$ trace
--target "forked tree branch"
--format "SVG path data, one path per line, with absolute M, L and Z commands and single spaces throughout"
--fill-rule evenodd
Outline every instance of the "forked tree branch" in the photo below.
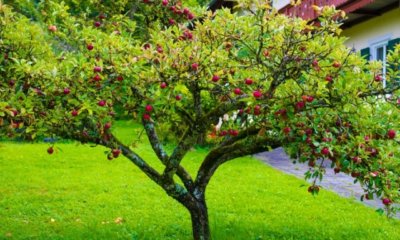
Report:
M 207 186 L 211 178 L 220 165 L 236 158 L 245 156 L 276 148 L 282 146 L 282 143 L 278 140 L 274 138 L 264 137 L 260 137 L 256 136 L 245 141 L 237 142 L 231 145 L 216 148 L 209 153 L 204 160 L 198 171 L 198 174 L 196 178 L 195 183 L 196 192 L 200 193 L 204 193 Z
M 160 141 L 155 129 L 153 123 L 142 119 L 142 123 L 144 127 L 150 143 L 154 151 L 161 162 L 166 166 L 168 165 L 169 157 L 167 153 L 164 149 L 163 145 Z M 192 178 L 188 172 L 180 165 L 177 168 L 177 169 L 176 173 L 181 180 L 189 191 L 192 189 L 193 182 Z

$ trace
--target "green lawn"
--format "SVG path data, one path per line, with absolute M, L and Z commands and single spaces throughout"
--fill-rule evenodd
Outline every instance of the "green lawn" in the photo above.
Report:
M 191 235 L 189 216 L 185 209 L 168 196 L 125 158 L 121 157 L 113 161 L 106 160 L 105 149 L 101 147 L 94 147 L 69 143 L 57 144 L 63 151 L 57 151 L 51 156 L 46 153 L 47 144 L 23 144 L 2 142 L 0 146 L 0 239 L 161 239 L 190 239 Z M 390 220 L 378 215 L 375 211 L 351 200 L 345 199 L 327 191 L 320 192 L 319 196 L 314 197 L 307 193 L 306 187 L 299 187 L 306 182 L 284 174 L 269 167 L 248 156 L 226 164 L 217 172 L 208 189 L 207 195 L 213 239 L 374 239 L 400 239 L 400 221 Z M 197 150 L 190 153 L 183 162 L 192 173 L 197 168 L 206 150 Z M 143 136 L 136 150 L 152 163 L 157 163 Z M 139 132 L 138 128 L 129 128 L 127 122 L 120 122 L 118 128 L 118 134 L 126 141 L 131 133 Z M 121 224 L 114 223 L 118 217 L 123 219 Z

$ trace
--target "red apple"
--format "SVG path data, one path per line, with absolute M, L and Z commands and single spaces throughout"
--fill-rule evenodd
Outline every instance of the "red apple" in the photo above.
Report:
M 237 136 L 239 133 L 239 131 L 237 130 L 230 129 L 229 132 L 230 135 L 233 136 Z
M 303 109 L 305 107 L 305 103 L 302 101 L 298 102 L 296 104 L 296 109 L 299 110 Z
M 146 112 L 150 112 L 148 113 L 152 112 L 153 108 L 151 105 L 146 105 L 145 108 Z
M 99 66 L 95 66 L 93 69 L 94 72 L 102 72 L 102 68 Z
M 92 43 L 91 43 L 86 46 L 87 50 L 91 51 L 92 49 L 93 51 L 94 47 Z
M 358 172 L 353 171 L 351 174 L 351 177 L 356 178 L 362 175 Z
M 63 93 L 66 95 L 70 94 L 70 89 L 68 88 L 64 88 Z
M 193 20 L 194 18 L 194 14 L 190 12 L 191 13 L 189 13 L 186 15 L 188 20 Z
M 178 102 L 179 101 L 182 99 L 182 96 L 180 95 L 176 95 L 175 98 Z
M 99 19 L 103 20 L 106 19 L 107 16 L 103 13 L 102 13 L 99 15 Z
M 392 203 L 390 199 L 388 198 L 383 198 L 382 201 L 383 204 L 387 206 L 391 204 Z
M 50 155 L 54 153 L 54 148 L 53 147 L 49 147 L 47 150 L 47 153 L 50 154 Z
M 163 48 L 161 46 L 157 45 L 156 51 L 161 54 L 163 53 Z
M 334 173 L 337 174 L 340 172 L 341 168 L 339 167 L 335 167 L 334 169 Z
M 11 81 L 10 79 L 8 83 L 10 87 L 13 87 L 15 84 L 15 80 L 12 79 Z
M 374 79 L 376 82 L 379 82 L 383 80 L 383 79 L 382 75 L 376 75 Z
M 332 76 L 328 75 L 325 77 L 326 82 L 327 81 L 330 82 L 334 81 L 333 80 Z
M 109 122 L 108 122 L 104 125 L 104 129 L 107 130 L 111 128 L 112 124 Z
M 331 153 L 330 152 L 329 148 L 325 147 L 321 150 L 321 154 L 327 156 Z
M 152 46 L 148 43 L 147 43 L 143 45 L 143 48 L 146 50 L 150 48 Z
M 310 167 L 314 167 L 315 165 L 315 161 L 309 160 L 308 163 L 309 168 Z
M 247 85 L 251 85 L 253 82 L 253 80 L 249 78 L 246 78 L 245 81 L 246 86 Z
M 291 132 L 291 128 L 290 127 L 287 127 L 283 128 L 283 131 L 285 135 L 287 135 Z
M 199 67 L 198 63 L 193 63 L 191 66 L 191 67 L 193 71 L 197 71 Z
M 258 90 L 257 90 L 253 92 L 253 96 L 256 98 L 261 98 L 262 97 L 262 93 Z
M 214 82 L 218 82 L 220 79 L 221 78 L 217 75 L 213 75 L 212 80 Z
M 183 36 L 185 39 L 189 39 L 189 40 L 193 39 L 193 35 L 191 31 L 189 30 L 185 30 L 183 34 Z
M 165 89 L 167 87 L 167 83 L 165 82 L 161 82 L 160 84 L 160 88 L 163 89 Z
M 119 154 L 120 156 L 121 150 L 119 149 L 113 149 L 112 152 L 112 154 L 114 158 L 118 158 Z
M 74 117 L 78 115 L 78 111 L 74 109 L 74 110 L 71 111 L 71 115 L 74 116 Z
M 236 88 L 235 87 L 234 92 L 236 95 L 240 95 L 242 93 L 240 88 Z
M 325 137 L 321 139 L 323 140 L 321 141 L 326 142 L 331 142 L 332 140 L 332 138 Z
M 269 57 L 270 53 L 268 50 L 264 50 L 263 52 L 263 56 L 267 58 Z
M 147 121 L 148 121 L 152 118 L 151 117 L 150 115 L 146 113 L 146 114 L 143 115 L 143 119 Z
M 232 43 L 231 42 L 227 42 L 226 44 L 225 42 L 225 49 L 229 51 L 232 47 Z
M 367 148 L 367 150 L 365 151 L 369 152 L 370 156 L 375 157 L 377 156 L 379 152 L 378 149 L 374 148 Z
M 389 139 L 394 139 L 396 136 L 396 131 L 392 129 L 390 129 L 389 131 L 388 129 L 387 135 Z
M 352 161 L 357 164 L 361 163 L 362 161 L 362 159 L 360 157 L 356 156 L 352 158 Z
M 104 107 L 106 105 L 106 101 L 105 100 L 101 100 L 98 102 L 98 106 Z
M 254 115 L 260 115 L 261 113 L 261 106 L 260 105 L 256 105 L 254 108 Z
M 52 32 L 56 32 L 57 31 L 57 27 L 54 25 L 50 25 L 48 28 L 49 31 Z
M 93 77 L 93 80 L 97 82 L 101 80 L 101 76 L 97 74 Z
M 331 65 L 336 68 L 337 68 L 341 67 L 341 63 L 337 61 L 333 61 L 335 62 Z

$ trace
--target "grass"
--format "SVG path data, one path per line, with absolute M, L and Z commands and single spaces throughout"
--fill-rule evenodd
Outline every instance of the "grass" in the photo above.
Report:
M 46 151 L 48 144 L 24 144 L 4 142 L 0 144 L 0 239 L 164 239 L 191 239 L 191 227 L 188 212 L 166 194 L 126 159 L 122 157 L 113 161 L 106 161 L 105 148 L 71 143 L 56 144 L 60 149 L 50 156 Z M 387 219 L 361 204 L 349 199 L 344 199 L 329 191 L 321 191 L 317 198 L 308 194 L 305 187 L 299 187 L 306 182 L 275 170 L 250 157 L 245 157 L 231 162 L 221 167 L 210 184 L 207 195 L 213 239 L 379 239 L 399 239 L 400 233 L 399 221 Z M 184 159 L 184 164 L 193 173 L 206 153 L 203 148 L 192 152 Z M 125 142 L 140 129 L 129 127 L 129 122 L 119 122 L 117 132 Z M 152 163 L 157 163 L 149 145 L 143 140 L 136 146 L 136 150 Z M 123 219 L 121 225 L 114 222 L 119 217 Z

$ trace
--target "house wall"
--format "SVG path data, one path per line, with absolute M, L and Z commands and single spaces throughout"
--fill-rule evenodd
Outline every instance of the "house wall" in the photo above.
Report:
M 377 43 L 381 41 L 393 39 L 400 38 L 400 8 L 398 8 L 387 12 L 382 15 L 361 23 L 349 28 L 345 29 L 342 34 L 349 38 L 346 42 L 346 46 L 353 47 L 358 50 L 369 47 L 373 44 Z

